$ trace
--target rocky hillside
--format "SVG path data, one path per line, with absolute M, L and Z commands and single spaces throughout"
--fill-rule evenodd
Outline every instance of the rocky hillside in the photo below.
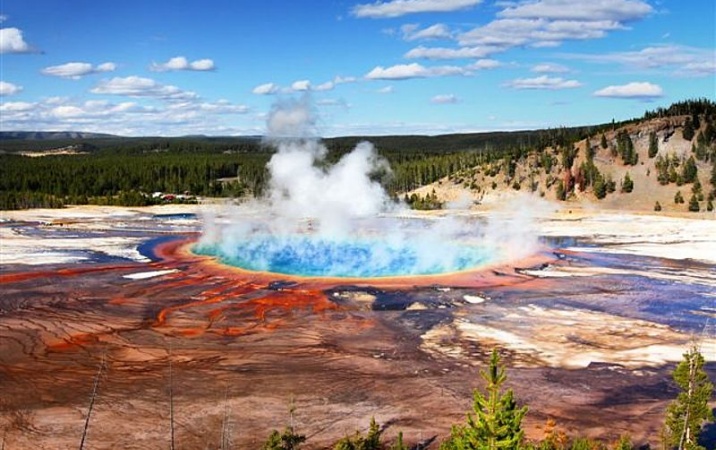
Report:
M 471 201 L 475 205 L 494 205 L 517 193 L 527 193 L 553 201 L 564 202 L 565 206 L 637 211 L 660 211 L 664 213 L 693 213 L 716 218 L 713 211 L 716 193 L 716 134 L 713 116 L 705 114 L 656 117 L 596 132 L 587 138 L 568 144 L 513 152 L 501 159 L 483 163 L 470 169 L 457 172 L 436 182 L 412 191 L 420 198 L 434 199 L 434 203 L 442 203 Z

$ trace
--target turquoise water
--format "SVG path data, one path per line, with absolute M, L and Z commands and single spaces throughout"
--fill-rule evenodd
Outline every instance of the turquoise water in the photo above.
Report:
M 249 239 L 238 240 L 229 244 L 197 244 L 193 250 L 198 254 L 217 257 L 222 263 L 254 271 L 264 271 L 282 274 L 312 277 L 347 277 L 366 278 L 417 275 L 430 275 L 468 270 L 491 262 L 495 257 L 490 249 L 465 244 L 443 243 L 436 248 L 422 247 L 420 242 L 403 241 L 398 243 L 377 239 L 336 240 L 297 235 L 293 236 L 253 236 Z

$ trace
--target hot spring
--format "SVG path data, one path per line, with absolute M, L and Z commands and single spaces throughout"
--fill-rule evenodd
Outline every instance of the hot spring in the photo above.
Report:
M 230 239 L 223 244 L 209 243 L 195 245 L 194 251 L 202 255 L 215 257 L 222 263 L 248 270 L 307 277 L 367 278 L 402 276 L 434 275 L 471 270 L 497 261 L 498 251 L 491 247 L 453 242 L 441 242 L 438 247 L 426 242 L 420 242 L 420 236 L 414 236 L 418 240 L 398 238 L 370 236 L 346 238 L 333 238 L 309 235 L 278 236 L 266 234 Z
M 523 216 L 526 208 L 511 212 L 509 221 L 478 222 L 444 217 L 433 217 L 428 220 L 415 219 L 405 205 L 395 201 L 378 180 L 390 175 L 390 167 L 370 142 L 360 142 L 334 164 L 326 164 L 327 147 L 319 141 L 313 128 L 316 122 L 310 103 L 305 99 L 276 103 L 267 121 L 267 143 L 276 149 L 267 165 L 269 183 L 261 198 L 225 207 L 214 216 L 204 216 L 204 234 L 193 250 L 198 254 L 215 257 L 222 263 L 248 270 L 306 277 L 372 278 L 402 276 L 425 276 L 467 271 L 531 254 L 538 238 L 529 231 Z

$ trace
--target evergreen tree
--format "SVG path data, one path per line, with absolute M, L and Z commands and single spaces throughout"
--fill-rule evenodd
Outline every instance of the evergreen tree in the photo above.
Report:
M 692 154 L 686 161 L 682 168 L 682 175 L 684 183 L 693 183 L 697 177 L 698 171 L 695 160 Z
M 602 199 L 606 197 L 607 193 L 607 186 L 605 181 L 602 175 L 599 173 L 595 180 L 593 185 L 594 193 L 597 199 Z
M 683 195 L 682 197 L 681 191 L 677 191 L 674 197 L 674 203 L 677 204 L 683 204 L 684 202 Z
M 700 207 L 699 202 L 696 196 L 697 195 L 692 194 L 692 195 L 689 202 L 688 209 L 691 212 L 698 212 L 700 211 Z
M 299 448 L 302 443 L 307 439 L 304 435 L 296 434 L 291 426 L 285 428 L 284 432 L 280 434 L 278 430 L 273 430 L 269 437 L 262 447 L 262 450 L 294 450 Z
M 652 131 L 649 135 L 649 143 L 648 154 L 649 158 L 653 158 L 657 155 L 658 151 L 658 141 L 656 133 Z
M 634 185 L 633 181 L 630 176 L 628 172 L 627 172 L 622 182 L 622 186 L 621 191 L 625 193 L 630 193 L 633 191 Z
M 404 444 L 403 439 L 403 435 L 402 431 L 398 433 L 398 436 L 396 441 L 390 448 L 390 450 L 408 450 L 408 446 Z
M 607 149 L 608 145 L 605 134 L 603 133 L 601 136 L 601 140 L 600 144 L 602 149 Z
M 626 435 L 622 435 L 619 439 L 619 440 L 614 443 L 613 450 L 631 450 L 634 448 L 630 438 Z
M 334 450 L 378 450 L 382 448 L 380 440 L 382 433 L 382 431 L 373 417 L 371 420 L 368 435 L 363 437 L 357 430 L 354 436 L 346 436 L 336 443 Z M 398 442 L 394 448 L 399 449 L 404 449 L 405 447 L 402 441 L 402 431 L 399 435 Z
M 685 140 L 690 141 L 693 139 L 695 131 L 692 123 L 691 119 L 687 117 L 685 121 L 684 126 L 682 131 L 682 135 Z
M 662 206 L 661 206 L 660 202 L 656 201 L 654 208 L 654 211 L 658 212 L 662 210 Z
M 488 395 L 484 395 L 478 390 L 474 390 L 473 413 L 468 414 L 466 426 L 453 426 L 450 438 L 440 446 L 442 450 L 458 450 L 477 449 L 481 450 L 518 449 L 523 441 L 524 433 L 521 427 L 522 420 L 527 411 L 527 407 L 518 408 L 511 389 L 502 393 L 501 388 L 506 379 L 505 371 L 499 364 L 499 356 L 496 349 L 492 352 L 488 370 L 479 372 L 487 384 L 486 389 Z
M 692 115 L 692 120 L 691 118 L 692 126 L 695 130 L 699 130 L 701 126 L 701 124 L 698 113 L 696 112 L 695 111 Z
M 681 391 L 676 399 L 668 406 L 664 430 L 665 446 L 681 450 L 694 450 L 705 449 L 697 444 L 702 424 L 706 421 L 714 420 L 713 414 L 708 404 L 713 391 L 713 385 L 704 369 L 704 359 L 695 343 L 684 355 L 684 360 L 674 369 L 673 378 Z

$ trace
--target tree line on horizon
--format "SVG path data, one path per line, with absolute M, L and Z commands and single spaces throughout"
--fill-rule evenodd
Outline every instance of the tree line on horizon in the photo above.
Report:
M 128 206 L 143 206 L 164 201 L 150 195 L 155 192 L 211 197 L 234 197 L 261 196 L 269 182 L 266 164 L 275 150 L 257 138 L 197 137 L 175 138 L 130 138 L 102 137 L 74 141 L 0 140 L 0 209 L 21 209 L 41 207 L 59 208 L 69 204 L 94 204 Z M 605 142 L 605 131 L 614 131 L 627 124 L 658 117 L 687 116 L 683 129 L 684 138 L 693 142 L 693 156 L 699 161 L 713 163 L 711 182 L 716 190 L 716 102 L 697 98 L 645 113 L 642 118 L 590 127 L 432 136 L 389 136 L 329 138 L 323 141 L 328 149 L 327 163 L 335 162 L 362 140 L 370 140 L 391 166 L 391 172 L 375 175 L 391 195 L 408 192 L 446 177 L 461 181 L 480 168 L 493 175 L 501 171 L 507 174 L 506 180 L 515 189 L 522 189 L 524 182 L 514 177 L 517 161 L 533 158 L 532 176 L 539 171 L 550 174 L 554 168 L 569 168 L 569 176 L 549 176 L 546 189 L 555 189 L 559 200 L 567 199 L 575 188 L 592 190 L 598 200 L 617 190 L 617 182 L 601 174 L 591 159 L 598 148 L 607 148 L 626 165 L 637 165 L 637 156 L 630 136 L 622 129 L 611 146 Z M 659 182 L 690 184 L 693 177 L 685 168 L 691 162 L 657 157 Z M 70 146 L 82 154 L 55 156 L 31 157 L 18 155 L 20 151 L 55 148 L 59 145 Z M 588 160 L 573 171 L 571 166 L 576 155 L 575 144 L 585 138 L 589 143 Z M 427 198 L 416 198 L 410 203 L 421 208 L 440 208 L 440 203 Z M 633 190 L 633 180 L 626 178 L 620 182 L 622 192 Z M 695 202 L 704 201 L 704 193 L 694 189 Z M 528 180 L 528 190 L 537 189 L 533 182 Z M 486 189 L 482 187 L 467 183 L 469 188 Z M 709 194 L 708 203 L 712 204 L 714 194 Z

